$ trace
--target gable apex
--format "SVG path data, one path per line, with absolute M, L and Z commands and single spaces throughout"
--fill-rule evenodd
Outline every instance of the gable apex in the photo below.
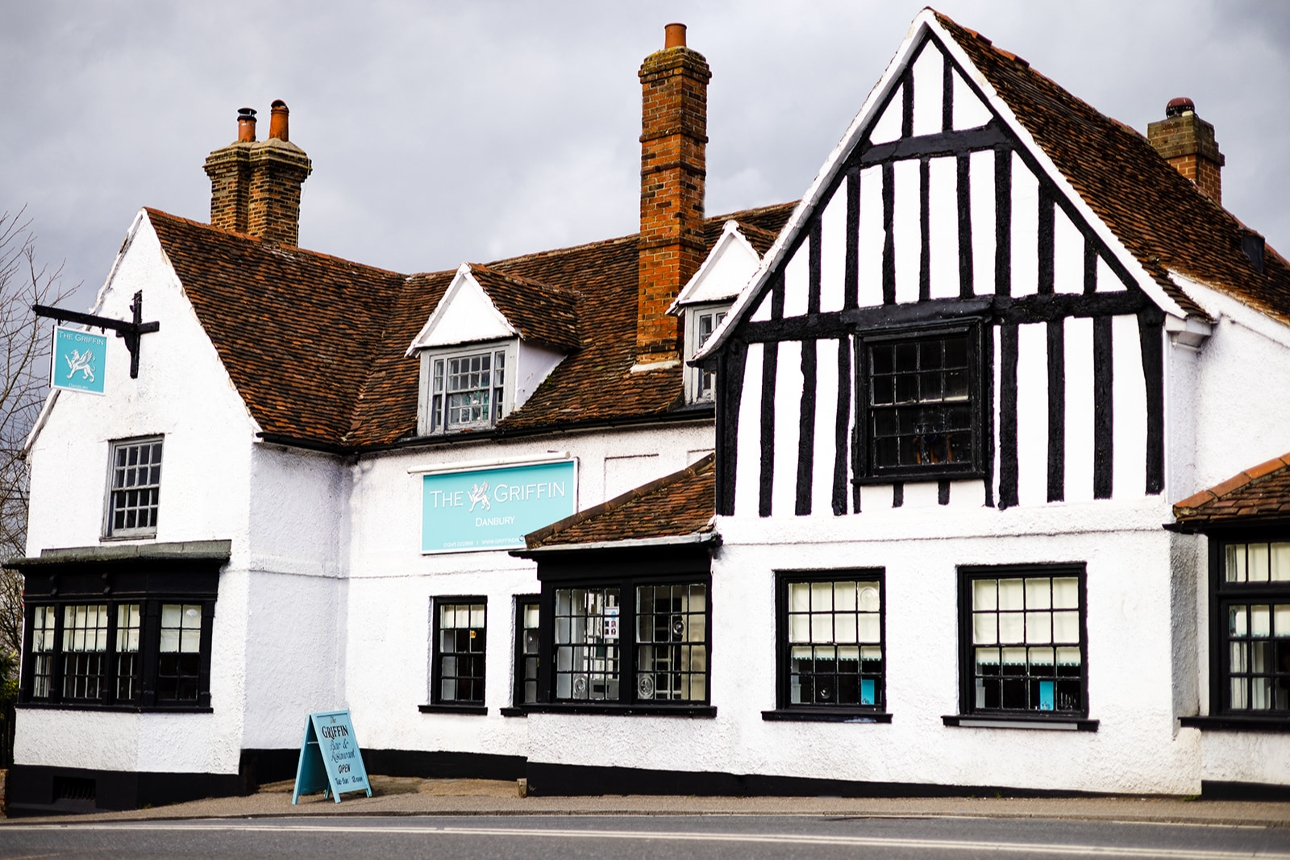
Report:
M 971 37 L 989 46 L 989 41 L 963 28 L 928 7 L 918 14 L 893 58 L 836 147 L 831 152 L 785 226 L 721 326 L 705 344 L 695 360 L 701 360 L 720 350 L 736 326 L 749 317 L 769 288 L 771 280 L 806 239 L 806 233 L 843 183 L 845 172 L 880 158 L 915 158 L 926 149 L 933 155 L 940 135 L 918 130 L 913 94 L 920 88 L 904 83 L 917 80 L 916 62 L 932 48 L 945 59 L 945 77 L 955 82 L 955 103 L 961 88 L 970 90 L 979 117 L 988 113 L 985 124 L 965 130 L 998 139 L 995 145 L 1012 146 L 1043 184 L 1052 187 L 1063 205 L 1087 225 L 1087 230 L 1105 250 L 1123 280 L 1141 289 L 1151 302 L 1168 315 L 1180 319 L 1204 313 L 1161 272 L 1152 273 L 1144 263 L 1143 248 L 1136 255 L 1066 177 L 957 39 Z M 894 118 L 900 133 L 883 141 L 870 140 L 880 124 L 889 130 Z M 1000 57 L 1034 75 L 1025 59 L 990 46 Z M 954 134 L 960 133 L 958 110 L 954 104 Z
M 699 269 L 682 290 L 667 312 L 674 315 L 688 305 L 732 300 L 738 296 L 750 277 L 756 272 L 761 261 L 761 257 L 743 232 L 739 223 L 734 220 L 727 220 L 723 226 L 721 235 Z
M 404 355 L 411 356 L 421 349 L 452 346 L 468 343 L 516 337 L 518 332 L 498 309 L 474 275 L 470 263 L 462 263 L 440 302 Z

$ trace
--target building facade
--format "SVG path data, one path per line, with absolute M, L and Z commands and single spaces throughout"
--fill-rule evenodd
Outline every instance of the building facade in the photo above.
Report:
M 707 63 L 670 24 L 665 48 L 643 62 L 641 233 L 579 247 L 407 276 L 296 248 L 300 189 L 313 165 L 288 136 L 286 105 L 275 103 L 268 140 L 256 141 L 254 111 L 242 110 L 238 141 L 211 154 L 212 224 L 140 211 L 99 297 L 96 313 L 121 319 L 140 290 L 159 331 L 141 337 L 138 379 L 115 378 L 103 398 L 55 392 L 29 440 L 33 498 L 27 556 L 27 632 L 10 803 L 16 810 L 110 808 L 239 791 L 293 774 L 303 717 L 311 711 L 350 707 L 371 773 L 526 778 L 533 793 L 953 793 L 965 791 L 1274 794 L 1290 786 L 1289 648 L 1290 560 L 1270 465 L 1218 482 L 1284 450 L 1285 407 L 1262 395 L 1268 380 L 1290 379 L 1290 265 L 1220 206 L 1222 154 L 1191 103 L 1177 99 L 1145 137 L 1107 118 L 986 39 L 926 9 L 800 203 L 704 217 Z M 1238 525 L 1215 515 L 1238 485 L 1266 502 Z M 128 363 L 123 343 L 110 343 L 110 367 Z

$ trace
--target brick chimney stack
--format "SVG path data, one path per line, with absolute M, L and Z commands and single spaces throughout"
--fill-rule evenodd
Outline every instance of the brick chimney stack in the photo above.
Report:
M 679 364 L 679 319 L 668 315 L 666 310 L 701 263 L 706 252 L 703 229 L 706 168 L 706 95 L 711 73 L 704 56 L 686 47 L 685 25 L 667 24 L 664 49 L 646 57 L 638 73 L 643 87 L 642 114 L 641 196 L 638 276 L 637 369 Z
M 298 245 L 299 211 L 302 184 L 311 172 L 311 163 L 304 151 L 289 141 L 288 122 L 289 111 L 284 101 L 277 100 L 272 103 L 269 138 L 264 141 L 256 141 L 256 112 L 249 108 L 239 109 L 237 141 L 213 152 L 206 158 L 205 169 L 212 183 L 211 224 L 217 228 L 247 234 L 259 239 L 289 246 Z
M 1174 98 L 1167 104 L 1165 120 L 1149 123 L 1147 138 L 1160 155 L 1215 202 L 1221 205 L 1221 169 L 1225 163 L 1225 158 L 1217 147 L 1213 125 L 1199 118 L 1196 113 L 1194 104 L 1189 98 Z

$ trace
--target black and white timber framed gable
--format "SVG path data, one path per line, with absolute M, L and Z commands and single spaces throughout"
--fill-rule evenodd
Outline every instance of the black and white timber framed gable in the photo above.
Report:
M 902 506 L 912 492 L 928 503 L 1003 507 L 1161 494 L 1164 488 L 1164 334 L 1197 314 L 1147 270 L 1071 185 L 933 11 L 926 9 L 722 325 L 695 358 L 718 368 L 718 514 L 766 515 L 853 514 L 867 507 Z

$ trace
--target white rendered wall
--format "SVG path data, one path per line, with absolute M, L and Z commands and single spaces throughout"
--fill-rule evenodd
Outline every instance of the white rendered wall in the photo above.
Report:
M 15 763 L 128 770 L 236 773 L 241 745 L 246 602 L 245 575 L 249 534 L 250 441 L 255 428 L 169 266 L 150 223 L 144 217 L 102 294 L 97 314 L 129 320 L 132 296 L 142 289 L 146 321 L 160 320 L 160 331 L 143 336 L 138 379 L 129 378 L 129 355 L 121 339 L 108 337 L 107 395 L 59 393 L 31 447 L 32 484 L 27 554 L 34 557 L 47 548 L 100 546 L 108 476 L 109 440 L 163 433 L 162 483 L 156 538 L 141 543 L 232 539 L 234 557 L 221 577 L 212 638 L 211 695 L 214 714 L 124 714 L 38 709 L 18 710 Z
M 422 555 L 420 546 L 422 476 L 408 470 L 490 460 L 523 459 L 568 453 L 578 458 L 578 510 L 598 504 L 626 489 L 610 484 L 619 468 L 630 469 L 634 486 L 684 468 L 712 449 L 712 423 L 700 422 L 685 425 L 603 431 L 516 440 L 407 449 L 362 458 L 353 466 L 346 635 L 345 695 L 365 748 L 461 752 L 524 757 L 529 752 L 527 739 L 532 720 L 501 717 L 500 708 L 512 706 L 514 637 L 513 596 L 540 592 L 534 563 L 497 551 Z M 431 599 L 458 596 L 487 598 L 486 716 L 418 712 L 417 706 L 430 702 Z
M 713 565 L 711 703 L 719 709 L 715 720 L 546 715 L 528 717 L 531 761 L 871 781 L 1157 793 L 1199 792 L 1199 739 L 1191 732 L 1177 732 L 1172 706 L 1172 666 L 1170 536 L 1158 527 L 1164 505 L 1130 506 L 1112 502 L 1067 506 L 1061 511 L 942 509 L 934 518 L 913 509 L 888 510 L 861 517 L 719 518 L 724 543 Z M 958 713 L 957 565 L 1086 562 L 1090 717 L 1101 721 L 1096 733 L 944 727 L 941 716 Z M 856 567 L 883 567 L 886 575 L 887 697 L 891 725 L 763 722 L 760 711 L 775 708 L 774 571 Z

